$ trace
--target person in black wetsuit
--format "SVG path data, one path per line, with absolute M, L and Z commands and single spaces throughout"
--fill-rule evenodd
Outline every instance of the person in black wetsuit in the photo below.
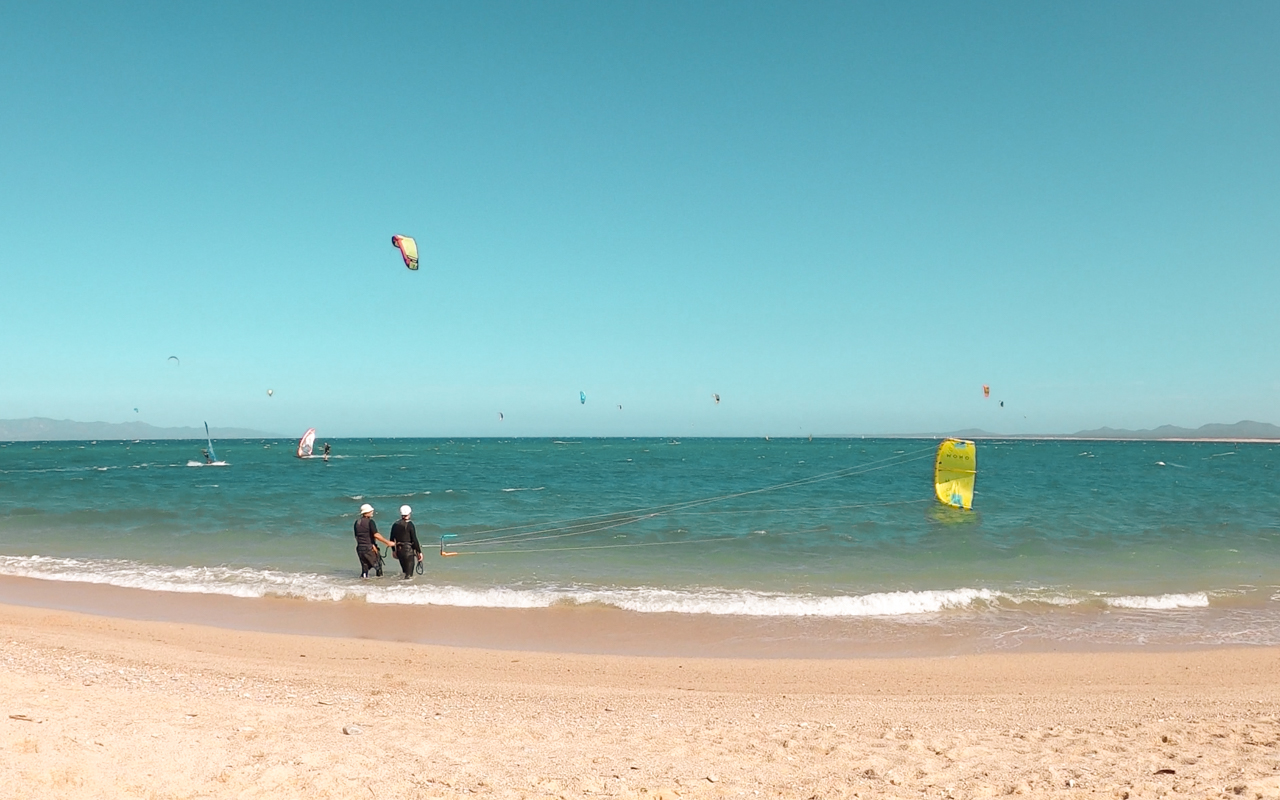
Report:
M 413 576 L 415 565 L 423 561 L 423 556 L 414 525 L 410 518 L 412 511 L 411 506 L 403 505 L 400 509 L 401 519 L 394 523 L 391 529 L 390 538 L 395 544 L 395 553 L 401 565 L 404 579 L 411 580 Z
M 376 525 L 373 519 L 374 509 L 371 505 L 366 503 L 361 506 L 360 515 L 354 523 L 354 533 L 356 541 L 356 550 L 361 566 L 361 578 L 368 578 L 371 570 L 375 571 L 377 576 L 381 577 L 383 573 L 381 558 L 378 549 L 378 541 L 389 545 L 393 544 L 378 533 Z

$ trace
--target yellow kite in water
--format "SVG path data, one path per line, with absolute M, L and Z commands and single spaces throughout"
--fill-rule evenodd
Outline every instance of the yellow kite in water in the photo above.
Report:
M 939 445 L 935 465 L 935 488 L 937 497 L 943 504 L 958 508 L 971 509 L 976 475 L 976 453 L 974 443 L 966 440 L 946 439 Z

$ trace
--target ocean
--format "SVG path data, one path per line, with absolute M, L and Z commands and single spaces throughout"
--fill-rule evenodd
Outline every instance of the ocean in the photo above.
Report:
M 827 634 L 841 629 L 970 637 L 983 649 L 1064 643 L 1103 647 L 1280 645 L 1280 445 L 1259 443 L 984 440 L 977 442 L 978 474 L 973 511 L 944 508 L 932 497 L 933 439 L 815 439 L 334 439 L 331 460 L 296 458 L 292 440 L 232 440 L 213 443 L 228 466 L 198 466 L 203 441 L 0 442 L 0 576 L 105 584 L 150 592 L 291 598 L 310 602 L 522 608 L 604 605 L 636 613 L 825 621 Z M 389 556 L 385 577 L 361 581 L 351 527 L 362 503 L 372 504 L 384 535 L 408 503 L 426 555 L 423 574 L 406 583 Z

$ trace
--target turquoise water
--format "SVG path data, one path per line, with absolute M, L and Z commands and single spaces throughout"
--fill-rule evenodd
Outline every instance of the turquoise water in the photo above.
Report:
M 943 508 L 932 499 L 932 440 L 587 439 L 581 440 L 332 440 L 333 459 L 297 459 L 292 440 L 237 440 L 214 443 L 228 466 L 190 466 L 203 442 L 72 442 L 0 444 L 0 574 L 113 584 L 147 590 L 288 596 L 320 601 L 527 607 L 597 602 L 639 612 L 873 619 L 946 628 L 979 623 L 1032 636 L 1105 642 L 1280 643 L 1280 445 L 1171 442 L 981 441 L 974 512 Z M 362 502 L 374 504 L 381 531 L 388 531 L 402 503 L 410 504 L 427 555 L 424 574 L 409 584 L 392 577 L 359 581 L 351 525 Z

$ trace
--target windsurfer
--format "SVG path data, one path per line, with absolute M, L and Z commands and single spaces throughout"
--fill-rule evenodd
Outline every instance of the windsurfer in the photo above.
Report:
M 297 448 L 297 457 L 305 459 L 312 456 L 314 440 L 315 440 L 315 428 L 309 428 L 300 439 Z

